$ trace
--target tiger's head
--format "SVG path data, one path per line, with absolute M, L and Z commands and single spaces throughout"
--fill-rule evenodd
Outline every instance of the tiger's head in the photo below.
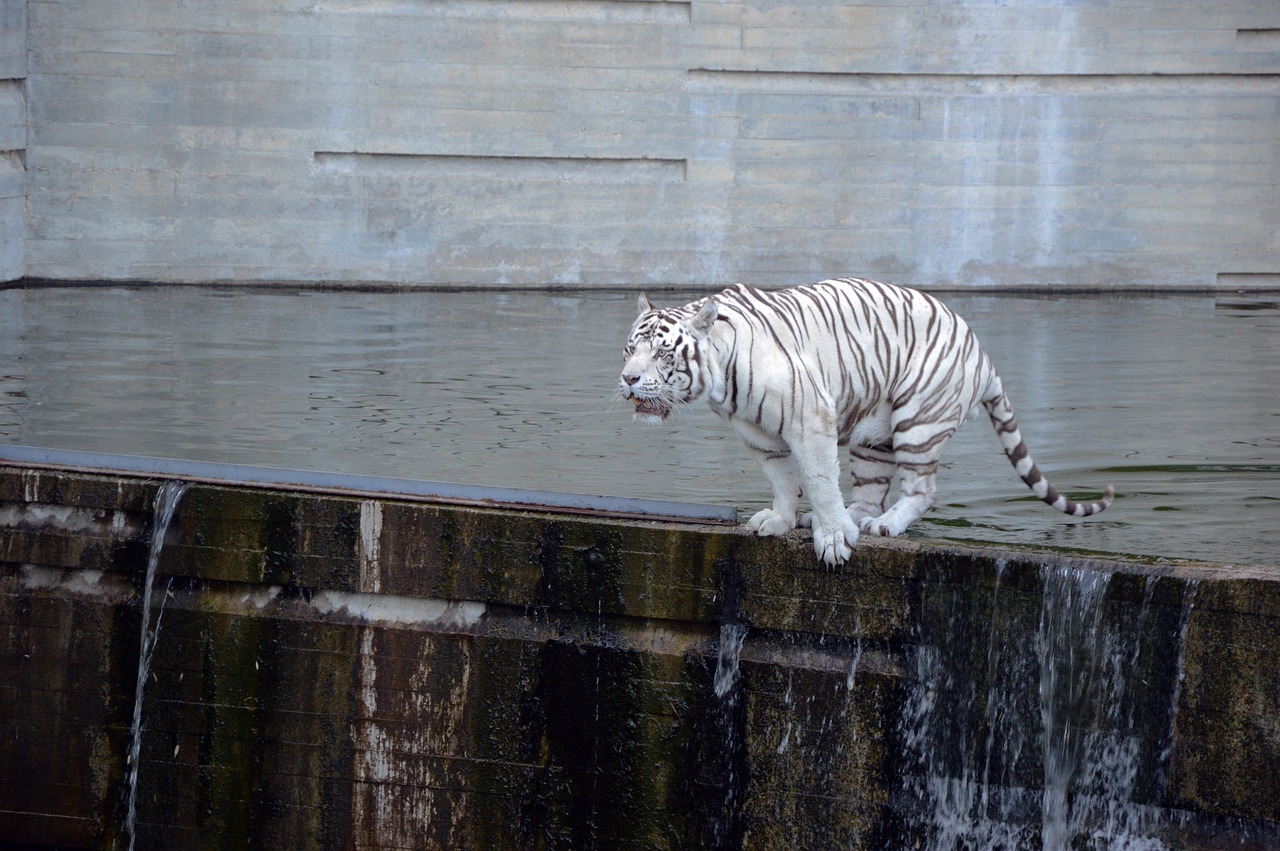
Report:
M 634 421 L 645 424 L 659 424 L 669 416 L 675 405 L 692 402 L 701 396 L 707 385 L 703 349 L 718 314 L 717 302 L 709 298 L 681 307 L 660 310 L 653 307 L 646 295 L 642 294 L 638 298 L 639 315 L 632 327 L 623 355 L 624 363 L 619 382 L 619 390 L 623 398 L 635 403 Z

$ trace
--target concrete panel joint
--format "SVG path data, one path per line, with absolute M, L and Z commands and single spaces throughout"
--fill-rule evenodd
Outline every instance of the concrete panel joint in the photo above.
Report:
M 684 182 L 686 175 L 686 160 L 660 158 L 588 157 L 494 156 L 316 151 L 312 158 L 318 171 L 342 174 L 508 181 L 549 181 L 554 182 L 674 184 Z
M 501 19 L 508 20 L 583 20 L 624 23 L 659 23 L 674 24 L 687 23 L 691 18 L 692 3 L 685 0 L 570 0 L 566 3 L 547 0 L 441 0 L 384 2 L 380 0 L 329 0 L 305 7 L 308 13 L 323 15 L 354 15 L 384 17 L 432 17 Z
M 1242 51 L 1253 51 L 1280 52 L 1280 28 L 1273 28 L 1269 29 L 1238 29 L 1236 36 L 1236 49 Z

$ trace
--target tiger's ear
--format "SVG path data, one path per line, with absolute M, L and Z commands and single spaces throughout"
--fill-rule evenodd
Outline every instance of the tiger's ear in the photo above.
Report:
M 718 306 L 714 299 L 707 298 L 698 312 L 691 322 L 689 327 L 698 337 L 704 337 L 708 335 L 718 315 Z
M 654 308 L 647 295 L 643 292 L 640 292 L 637 302 L 640 315 L 653 310 Z

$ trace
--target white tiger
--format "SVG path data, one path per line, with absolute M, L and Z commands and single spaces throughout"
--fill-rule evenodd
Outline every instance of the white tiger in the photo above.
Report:
M 798 500 L 802 493 L 810 500 L 814 550 L 820 560 L 833 565 L 846 561 L 861 532 L 896 537 L 935 504 L 935 474 L 944 444 L 980 402 L 987 410 L 1005 452 L 1021 478 L 1039 498 L 1064 513 L 1083 517 L 1105 510 L 1115 495 L 1110 485 L 1099 502 L 1081 504 L 1059 494 L 1040 473 L 1025 446 L 1000 379 L 968 324 L 939 301 L 919 291 L 860 279 L 837 279 L 773 292 L 737 284 L 717 294 L 680 307 L 658 310 L 643 293 L 625 351 L 619 388 L 623 397 L 634 401 L 636 422 L 655 423 L 665 420 L 675 406 L 706 396 L 713 411 L 729 422 L 756 457 L 773 489 L 773 505 L 755 514 L 745 525 L 762 536 L 784 535 L 798 525 Z M 852 501 L 846 508 L 840 492 L 838 446 L 850 445 L 853 478 Z M 890 487 L 896 477 L 901 497 L 886 509 Z

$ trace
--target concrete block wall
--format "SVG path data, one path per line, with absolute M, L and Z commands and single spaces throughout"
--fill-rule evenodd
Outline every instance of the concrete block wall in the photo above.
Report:
M 33 277 L 191 281 L 354 281 L 405 284 L 719 285 L 739 280 L 775 286 L 846 272 L 910 284 L 1237 287 L 1280 285 L 1280 6 L 1272 0 L 1131 0 L 859 3 L 674 0 L 244 0 L 215 4 L 146 0 L 30 0 L 30 107 L 25 274 Z
M 0 281 L 7 281 L 23 276 L 25 244 L 27 115 L 26 102 L 27 53 L 26 48 L 27 21 L 25 0 L 0 0 Z

